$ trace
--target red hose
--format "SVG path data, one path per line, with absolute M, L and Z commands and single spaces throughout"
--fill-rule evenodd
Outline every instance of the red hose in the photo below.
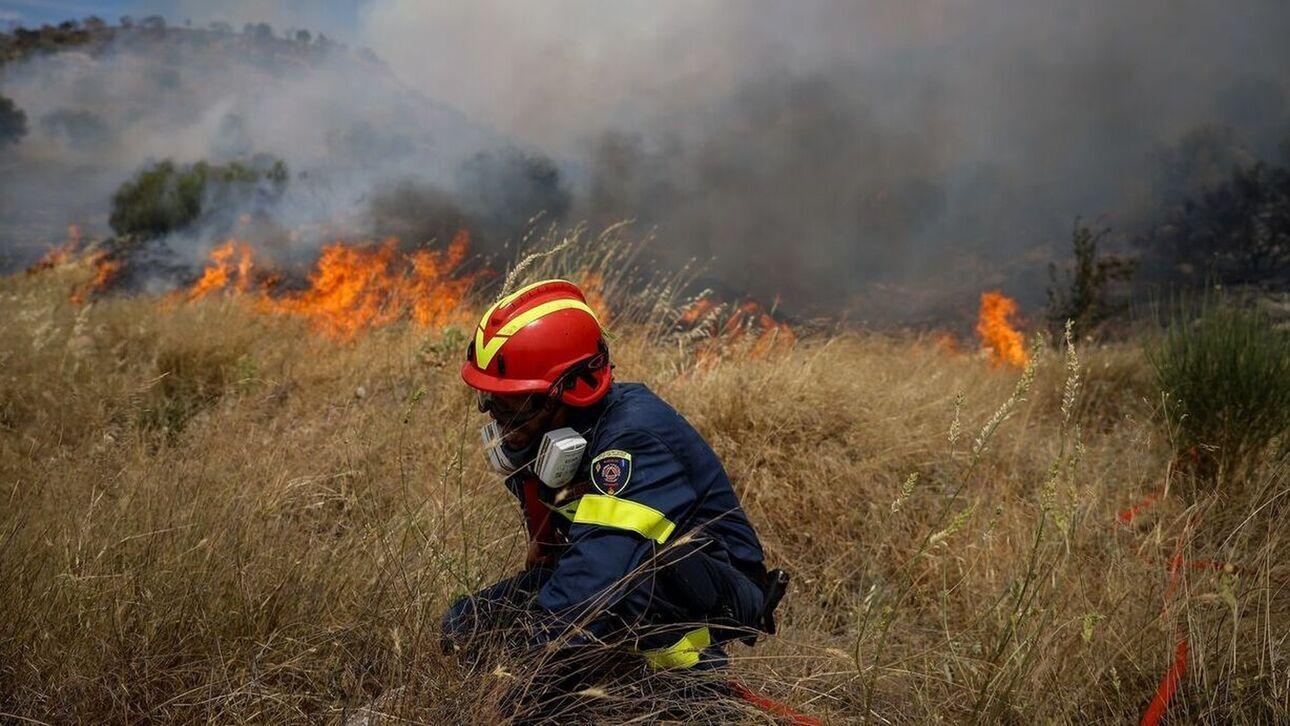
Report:
M 732 679 L 728 684 L 733 694 L 764 712 L 777 717 L 796 726 L 820 726 L 821 720 L 800 714 L 787 705 L 755 692 L 738 680 Z
M 1185 674 L 1188 656 L 1188 644 L 1186 639 L 1181 639 L 1177 645 L 1173 662 L 1158 687 L 1151 702 L 1141 719 L 1140 726 L 1156 726 L 1167 711 L 1170 703 L 1178 688 Z

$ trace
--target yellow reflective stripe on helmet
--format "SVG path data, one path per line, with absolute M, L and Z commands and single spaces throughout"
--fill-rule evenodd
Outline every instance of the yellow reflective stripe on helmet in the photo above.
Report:
M 584 303 L 576 299 L 568 298 L 554 300 L 546 302 L 524 311 L 508 322 L 497 332 L 497 336 L 509 336 L 513 335 L 525 326 L 545 316 L 558 311 L 571 308 L 584 311 L 596 319 L 594 312 Z
M 587 494 L 582 497 L 573 518 L 573 523 L 598 525 L 633 531 L 646 538 L 664 544 L 675 528 L 674 523 L 667 519 L 662 512 L 642 504 L 612 496 Z
M 481 318 L 477 328 L 482 331 L 486 326 L 488 320 L 497 309 L 513 301 L 525 293 L 539 286 L 555 282 L 568 282 L 570 281 L 559 279 L 552 279 L 539 281 L 525 286 L 516 291 L 501 298 L 492 304 L 487 310 Z
M 711 636 L 708 627 L 704 626 L 687 633 L 671 646 L 664 648 L 640 652 L 651 667 L 658 669 L 686 669 L 692 667 L 698 663 L 701 651 L 711 645 Z
M 531 290 L 543 285 L 560 282 L 567 282 L 570 284 L 575 284 L 570 281 L 562 279 L 549 279 L 536 282 L 525 286 L 516 291 L 501 298 L 492 304 L 487 310 L 481 318 L 476 328 L 481 331 L 485 329 L 488 321 L 496 310 L 512 302 L 520 296 Z
M 496 308 L 512 300 L 535 286 L 552 282 L 548 280 L 528 286 L 494 304 L 481 319 L 475 334 L 475 356 L 478 367 L 482 369 L 487 368 L 493 358 L 509 338 L 527 325 L 547 315 L 566 309 L 577 309 L 586 312 L 599 323 L 594 311 L 583 302 L 572 298 L 559 299 L 546 302 L 524 311 L 509 321 L 489 340 L 484 340 L 484 327 Z

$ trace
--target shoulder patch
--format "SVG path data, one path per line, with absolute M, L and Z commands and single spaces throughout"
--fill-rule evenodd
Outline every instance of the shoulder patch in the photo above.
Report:
M 592 459 L 590 470 L 591 481 L 595 489 L 608 496 L 614 496 L 622 493 L 628 484 L 632 469 L 632 455 L 628 452 L 615 449 L 603 451 Z

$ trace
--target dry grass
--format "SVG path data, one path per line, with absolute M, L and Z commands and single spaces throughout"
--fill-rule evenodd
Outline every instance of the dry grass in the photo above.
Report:
M 89 271 L 71 266 L 0 282 L 0 624 L 0 715 L 48 722 L 229 721 L 340 721 L 364 709 L 418 722 L 498 721 L 501 693 L 526 674 L 524 663 L 489 664 L 465 674 L 438 652 L 438 615 L 452 598 L 512 571 L 522 559 L 522 531 L 513 503 L 483 466 L 475 446 L 476 415 L 455 373 L 461 353 L 450 334 L 396 325 L 341 345 L 307 333 L 298 320 L 259 316 L 236 300 L 173 305 L 151 298 L 105 299 L 85 309 L 69 305 L 66 292 Z M 1077 397 L 1065 402 L 1069 374 L 1061 352 L 1040 354 L 1034 382 L 983 445 L 974 443 L 1018 384 L 1018 375 L 910 336 L 849 335 L 803 340 L 788 354 L 746 361 L 734 349 L 719 364 L 695 370 L 682 344 L 647 326 L 621 325 L 614 346 L 620 378 L 647 382 L 695 423 L 722 456 L 773 562 L 794 572 L 795 584 L 781 611 L 781 635 L 752 649 L 735 646 L 736 670 L 750 684 L 830 722 L 1026 721 L 1123 723 L 1139 717 L 1171 659 L 1176 637 L 1188 635 L 1192 659 L 1172 713 L 1187 721 L 1272 722 L 1290 719 L 1290 599 L 1287 595 L 1286 460 L 1254 466 L 1248 498 L 1186 502 L 1169 493 L 1129 525 L 1116 524 L 1116 513 L 1184 477 L 1157 422 L 1150 373 L 1137 349 L 1119 345 L 1080 352 Z M 594 706 L 605 720 L 675 716 L 644 681 L 605 684 Z M 739 704 L 720 704 L 690 718 L 767 720 Z M 1176 552 L 1189 563 L 1170 574 Z

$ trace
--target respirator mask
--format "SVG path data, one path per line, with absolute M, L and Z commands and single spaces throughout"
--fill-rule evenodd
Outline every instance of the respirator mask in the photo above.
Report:
M 574 429 L 566 427 L 549 431 L 538 441 L 522 450 L 516 450 L 504 445 L 500 428 L 496 421 L 490 421 L 481 428 L 481 436 L 485 455 L 491 468 L 504 475 L 510 475 L 531 462 L 534 474 L 549 488 L 559 488 L 571 481 L 576 474 L 587 446 L 587 440 Z

